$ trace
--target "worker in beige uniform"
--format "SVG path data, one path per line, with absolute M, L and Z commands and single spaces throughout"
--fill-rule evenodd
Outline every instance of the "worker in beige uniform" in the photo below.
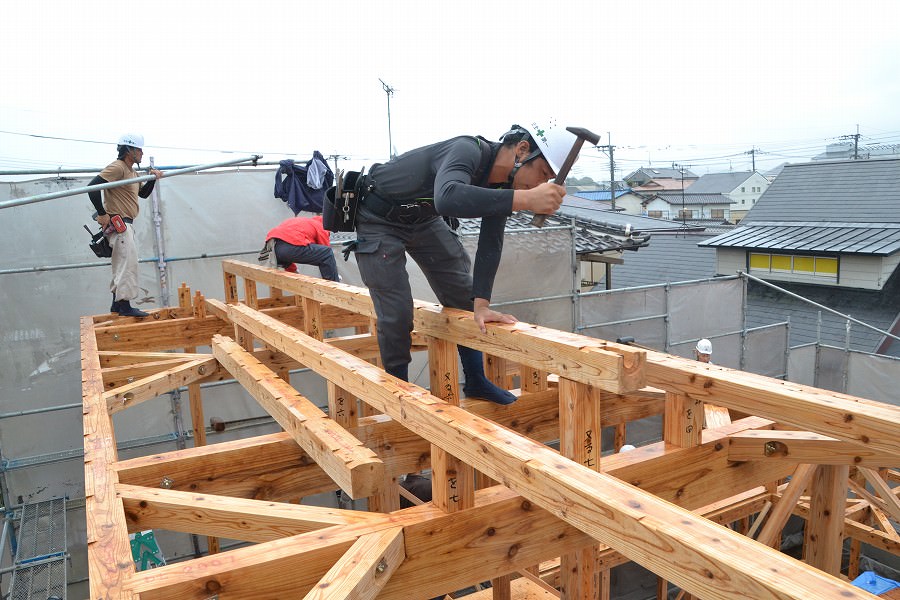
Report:
M 114 298 L 109 312 L 117 313 L 121 316 L 145 317 L 149 314 L 130 305 L 139 296 L 138 275 L 138 257 L 132 224 L 139 212 L 138 198 L 149 198 L 156 181 L 151 179 L 142 185 L 136 183 L 103 190 L 102 199 L 100 191 L 87 192 L 97 213 L 96 219 L 106 234 L 112 249 L 112 277 L 110 289 Z M 136 134 L 125 134 L 119 138 L 117 145 L 118 157 L 91 181 L 90 186 L 139 177 L 133 165 L 139 165 L 143 155 L 143 136 Z M 156 169 L 149 169 L 159 179 L 163 173 Z

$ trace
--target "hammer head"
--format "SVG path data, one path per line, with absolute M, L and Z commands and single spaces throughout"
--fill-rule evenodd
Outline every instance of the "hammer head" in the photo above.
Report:
M 600 136 L 590 131 L 585 128 L 577 127 L 566 127 L 566 130 L 575 135 L 579 138 L 589 142 L 593 145 L 597 145 L 600 140 Z

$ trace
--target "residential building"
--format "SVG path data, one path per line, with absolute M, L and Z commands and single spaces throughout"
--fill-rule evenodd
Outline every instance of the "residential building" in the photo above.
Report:
M 658 187 L 668 186 L 671 182 L 663 181 L 668 180 L 676 181 L 680 190 L 682 180 L 684 180 L 686 188 L 699 177 L 688 169 L 682 169 L 659 167 L 641 167 L 624 178 L 624 181 L 633 188 L 646 186 L 652 182 L 656 182 Z
M 729 208 L 729 222 L 739 222 L 755 204 L 758 199 L 771 183 L 769 179 L 757 172 L 751 171 L 714 173 L 704 175 L 691 185 L 690 193 L 720 194 L 729 198 L 731 202 Z
M 643 202 L 644 215 L 649 217 L 681 221 L 710 220 L 717 223 L 730 222 L 730 211 L 731 201 L 729 197 L 719 193 L 710 193 L 674 192 L 670 191 L 652 194 Z
M 820 162 L 787 165 L 736 229 L 699 244 L 716 250 L 716 273 L 725 275 L 742 272 L 777 285 L 822 306 L 850 315 L 894 335 L 900 330 L 900 165 L 900 159 Z M 833 343 L 877 353 L 900 355 L 900 344 L 871 329 L 855 327 L 851 336 L 849 323 L 773 292 L 758 284 L 749 290 L 754 301 L 748 302 L 748 322 L 763 320 L 784 312 L 792 322 L 792 344 L 826 337 Z
M 840 160 L 849 159 L 860 160 L 878 158 L 896 158 L 900 157 L 900 144 L 869 144 L 861 146 L 850 141 L 845 141 L 827 145 L 824 153 L 812 157 L 812 161 L 831 160 Z

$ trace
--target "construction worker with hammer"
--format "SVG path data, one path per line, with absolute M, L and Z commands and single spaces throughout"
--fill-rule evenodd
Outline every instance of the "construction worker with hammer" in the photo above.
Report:
M 97 212 L 97 221 L 103 229 L 112 248 L 112 278 L 110 287 L 113 297 L 110 312 L 129 317 L 145 317 L 149 314 L 130 304 L 139 296 L 138 275 L 138 255 L 133 229 L 133 220 L 137 217 L 139 210 L 138 198 L 149 198 L 156 180 L 149 180 L 142 185 L 135 183 L 104 190 L 102 199 L 100 191 L 89 191 L 88 195 Z M 89 185 L 96 185 L 110 182 L 138 178 L 133 166 L 141 163 L 144 141 L 142 135 L 130 133 L 121 136 L 117 143 L 118 158 L 92 179 Z M 149 170 L 158 180 L 163 173 L 156 169 Z
M 482 137 L 462 136 L 415 149 L 373 166 L 368 174 L 359 177 L 355 186 L 360 201 L 356 224 L 358 237 L 354 250 L 363 282 L 368 286 L 378 318 L 378 342 L 385 371 L 407 381 L 413 323 L 413 299 L 406 269 L 406 252 L 418 263 L 440 303 L 449 307 L 470 310 L 483 333 L 487 322 L 516 323 L 515 317 L 489 308 L 493 283 L 499 265 L 506 219 L 513 211 L 526 210 L 544 214 L 556 213 L 566 193 L 559 181 L 551 183 L 573 148 L 584 140 L 554 123 L 529 122 L 525 125 L 515 125 L 496 143 Z M 457 346 L 465 377 L 464 395 L 503 404 L 513 403 L 517 397 L 485 378 L 482 353 L 468 347 Z M 480 218 L 481 228 L 473 270 L 461 241 L 448 223 L 456 218 Z

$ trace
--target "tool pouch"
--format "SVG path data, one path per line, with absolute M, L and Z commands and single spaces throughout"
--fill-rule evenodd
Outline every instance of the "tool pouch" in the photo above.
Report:
M 92 235 L 91 241 L 89 245 L 90 248 L 98 258 L 108 258 L 112 257 L 112 248 L 107 238 L 102 230 Z
M 345 232 L 354 231 L 359 203 L 364 190 L 360 189 L 363 179 L 363 171 L 357 172 L 348 172 L 338 171 L 335 185 L 328 190 L 323 205 L 323 229 L 334 232 Z

